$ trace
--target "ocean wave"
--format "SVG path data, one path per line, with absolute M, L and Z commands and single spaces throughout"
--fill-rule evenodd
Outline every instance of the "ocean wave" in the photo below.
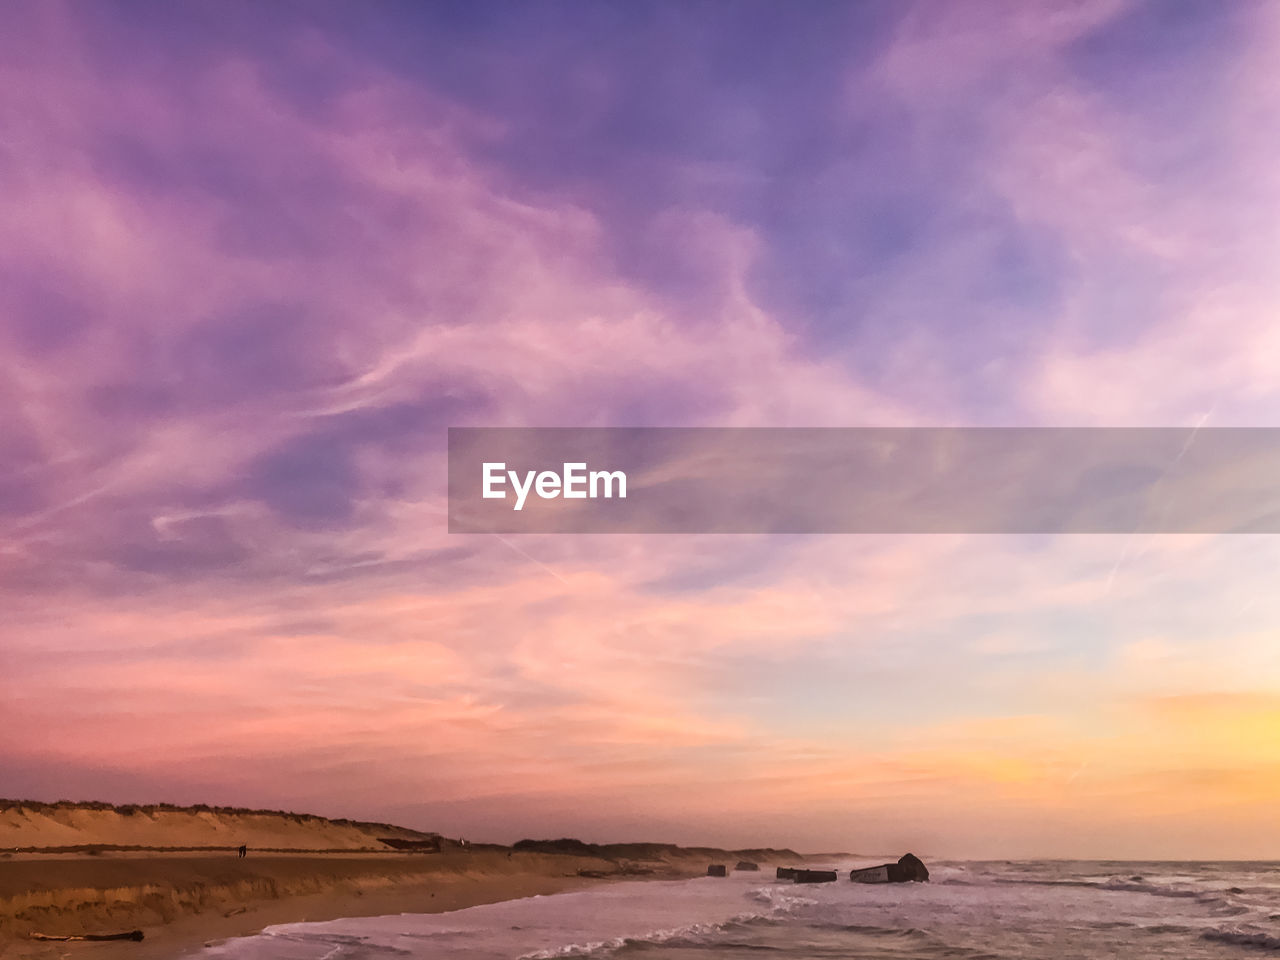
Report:
M 1137 881 L 1130 879 L 1113 878 L 1095 885 L 1102 889 L 1111 891 L 1143 893 L 1151 895 L 1179 899 L 1195 899 L 1207 902 L 1222 899 L 1216 892 L 1144 881 Z
M 952 939 L 945 938 L 932 931 L 912 926 L 895 927 L 867 924 L 849 924 L 829 922 L 809 923 L 809 929 L 819 931 L 835 931 L 870 938 L 880 942 L 896 956 L 900 954 L 919 958 L 930 957 L 946 958 L 950 960 L 1005 960 L 1001 956 L 975 946 L 967 946 Z
M 658 945 L 675 946 L 702 946 L 719 939 L 732 930 L 754 924 L 777 922 L 767 915 L 752 913 L 745 913 L 724 921 L 709 923 L 696 923 L 674 928 L 656 930 L 639 936 L 624 936 L 585 943 L 571 944 L 524 954 L 518 960 L 561 960 L 565 958 L 572 958 L 605 956 L 629 947 Z
M 1198 889 L 1137 879 L 1115 877 L 1104 880 L 1062 879 L 1019 879 L 996 877 L 993 882 L 999 884 L 1081 888 L 1120 893 L 1137 893 L 1166 898 L 1194 900 L 1209 906 L 1220 906 L 1236 912 L 1246 912 L 1246 908 L 1235 905 L 1224 894 L 1235 890 Z
M 413 957 L 413 952 L 389 944 L 373 942 L 370 937 L 335 933 L 317 933 L 301 930 L 293 930 L 283 927 L 268 928 L 259 935 L 272 941 L 302 946 L 310 953 L 315 947 L 328 948 L 317 960 L 370 960 L 386 957 Z
M 845 924 L 830 922 L 820 922 L 811 924 L 813 928 L 821 930 L 835 930 L 886 938 L 916 940 L 932 940 L 933 938 L 928 932 L 914 927 L 890 927 L 862 924 Z
M 1223 926 L 1202 930 L 1200 935 L 1202 939 L 1276 951 L 1280 951 L 1280 935 L 1252 925 L 1239 925 L 1230 927 Z
M 1148 934 L 1187 934 L 1196 932 L 1195 928 L 1183 924 L 1167 923 L 1145 924 L 1135 924 L 1137 928 Z
M 817 905 L 818 901 L 808 897 L 792 892 L 792 887 L 767 886 L 751 890 L 747 895 L 751 900 L 771 906 L 774 912 L 790 913 L 799 908 Z
M 1043 879 L 1014 877 L 994 876 L 989 880 L 993 884 L 1059 887 L 1098 887 L 1102 885 L 1101 881 L 1074 879 Z

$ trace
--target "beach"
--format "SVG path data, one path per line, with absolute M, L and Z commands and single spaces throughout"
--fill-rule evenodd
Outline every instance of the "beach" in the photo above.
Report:
M 226 938 L 247 936 L 275 924 L 397 914 L 430 914 L 623 880 L 683 878 L 702 874 L 711 860 L 732 862 L 754 852 L 679 847 L 669 844 L 620 844 L 597 846 L 575 840 L 525 841 L 515 847 L 473 843 L 391 824 L 331 819 L 288 812 L 209 807 L 138 806 L 0 801 L 0 958 L 19 960 L 83 955 L 103 959 L 166 960 Z M 32 934 L 57 937 L 122 933 L 142 930 L 143 941 L 71 942 L 32 939 Z M 771 851 L 794 860 L 792 851 Z
M 564 891 L 607 879 L 579 876 L 579 870 L 617 873 L 617 864 L 580 857 L 484 851 L 435 854 L 266 854 L 239 859 L 234 853 L 190 854 L 141 853 L 106 855 L 26 855 L 0 861 L 0 958 L 94 957 L 103 959 L 160 960 L 179 956 L 210 941 L 248 935 L 272 924 L 403 913 L 434 913 L 498 901 Z M 44 942 L 27 939 L 31 931 L 60 935 L 142 929 L 143 942 Z
M 488 849 L 427 855 L 365 854 L 294 854 L 239 858 L 231 854 L 42 855 L 0 859 L 0 903 L 12 910 L 16 886 L 25 889 L 28 909 L 43 895 L 45 921 L 86 925 L 136 922 L 147 935 L 142 942 L 36 942 L 14 934 L 11 914 L 0 947 L 3 960 L 413 960 L 550 960 L 557 957 L 665 960 L 735 960 L 768 952 L 782 959 L 854 955 L 872 960 L 948 960 L 997 956 L 1096 960 L 1119 955 L 1197 960 L 1268 955 L 1280 949 L 1280 863 L 1093 861 L 935 861 L 928 883 L 850 884 L 847 874 L 876 858 L 802 858 L 840 871 L 836 882 L 800 885 L 777 879 L 772 868 L 751 872 L 729 869 L 727 878 L 705 877 L 707 849 L 668 853 L 639 878 L 617 859 Z
M 842 874 L 836 882 L 798 886 L 765 873 L 732 872 L 726 877 L 599 885 L 545 897 L 506 901 L 437 915 L 387 916 L 275 927 L 257 936 L 229 941 L 200 951 L 191 960 L 549 960 L 718 960 L 848 958 L 863 960 L 1029 960 L 1105 960 L 1116 957 L 1179 960 L 1229 960 L 1274 955 L 1279 948 L 1280 874 L 1275 863 L 1112 861 L 933 861 L 929 883 L 851 884 L 846 870 L 868 865 L 864 858 L 828 863 Z

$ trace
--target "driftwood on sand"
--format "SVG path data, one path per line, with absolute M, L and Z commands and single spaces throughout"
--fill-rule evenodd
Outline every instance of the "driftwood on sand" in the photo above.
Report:
M 126 932 L 111 934 L 63 935 L 53 935 L 38 933 L 29 934 L 30 939 L 45 941 L 57 941 L 61 942 L 70 941 L 143 941 L 144 935 L 140 929 Z

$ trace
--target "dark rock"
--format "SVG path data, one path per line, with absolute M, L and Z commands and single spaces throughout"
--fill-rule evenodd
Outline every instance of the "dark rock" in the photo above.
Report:
M 737 871 L 759 871 L 759 867 L 756 863 L 749 861 L 743 860 L 738 862 L 734 869 Z
M 722 864 L 712 864 L 708 866 L 707 872 L 707 876 L 716 877 L 727 877 L 728 873 L 728 869 L 726 865 Z
M 777 879 L 794 879 L 797 868 L 791 867 L 778 867 L 776 873 Z
M 891 882 L 926 882 L 929 878 L 929 872 L 921 860 L 911 853 L 907 853 L 894 865 L 889 865 L 889 874 Z

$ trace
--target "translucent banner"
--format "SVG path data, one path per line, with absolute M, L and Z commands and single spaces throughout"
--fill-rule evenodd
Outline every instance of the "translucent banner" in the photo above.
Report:
M 1280 532 L 1280 429 L 1264 428 L 833 428 L 450 428 L 449 433 L 449 531 L 457 533 L 1129 533 Z

